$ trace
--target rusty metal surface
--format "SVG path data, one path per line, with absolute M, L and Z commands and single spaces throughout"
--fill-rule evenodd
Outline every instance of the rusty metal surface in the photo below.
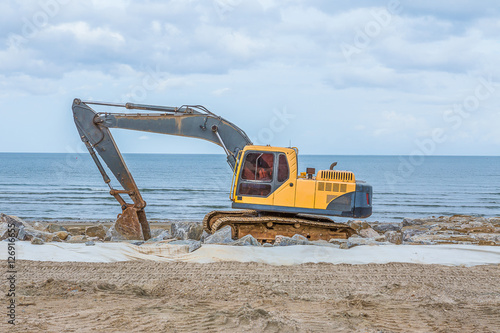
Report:
M 145 211 L 143 210 L 139 210 L 138 209 L 137 214 L 141 227 L 144 240 L 147 240 L 151 238 L 150 230 L 150 226 L 147 220 Z
M 128 207 L 119 215 L 115 224 L 115 230 L 121 235 L 125 238 L 129 240 L 143 240 L 144 238 L 141 224 L 139 220 L 137 208 L 136 210 L 134 207 Z
M 254 224 L 239 224 L 235 225 L 235 232 L 237 239 L 249 234 L 261 242 L 274 242 L 276 236 L 280 235 L 288 237 L 292 237 L 297 234 L 302 235 L 311 241 L 320 240 L 328 241 L 333 238 L 340 239 L 347 239 L 347 233 L 341 229 L 334 230 L 327 228 L 317 226 L 303 225 L 297 228 L 294 226 L 283 224 L 274 224 L 274 226 L 270 228 L 261 223 Z
M 311 241 L 318 240 L 324 240 L 328 241 L 333 238 L 337 238 L 346 239 L 357 232 L 345 224 L 334 222 L 328 218 L 315 216 L 303 215 L 299 215 L 291 217 L 275 216 L 270 215 L 258 216 L 258 213 L 254 211 L 241 211 L 229 212 L 215 211 L 208 214 L 204 220 L 204 228 L 212 233 L 227 225 L 231 225 L 233 232 L 233 237 L 240 238 L 246 235 L 250 234 L 258 240 L 262 242 L 274 242 L 276 236 L 279 235 L 291 237 L 296 234 L 302 235 Z
M 239 217 L 258 216 L 258 212 L 253 210 L 232 210 L 230 211 L 213 211 L 205 215 L 203 222 L 203 229 L 207 232 L 212 234 L 212 229 L 213 223 L 222 217 L 226 217 L 230 216 L 235 217 Z

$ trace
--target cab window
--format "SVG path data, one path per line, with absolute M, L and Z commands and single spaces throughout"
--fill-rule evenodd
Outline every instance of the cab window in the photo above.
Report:
M 274 169 L 274 153 L 248 153 L 245 158 L 241 177 L 242 181 L 239 187 L 239 195 L 268 196 L 272 190 L 272 184 Z
M 278 165 L 278 182 L 282 183 L 289 179 L 289 168 L 286 156 L 284 154 L 280 154 L 279 156 Z
M 274 158 L 274 154 L 270 153 L 251 153 L 247 154 L 243 168 L 242 178 L 246 180 L 263 181 L 271 182 L 273 178 Z

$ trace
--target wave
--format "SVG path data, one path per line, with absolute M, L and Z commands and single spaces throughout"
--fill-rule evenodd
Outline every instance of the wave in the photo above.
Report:
M 145 193 L 166 192 L 171 192 L 178 193 L 176 192 L 197 193 L 225 193 L 230 191 L 225 191 L 218 189 L 191 189 L 187 188 L 183 189 L 175 188 L 165 188 L 151 189 L 148 188 L 144 189 L 139 189 L 141 193 Z

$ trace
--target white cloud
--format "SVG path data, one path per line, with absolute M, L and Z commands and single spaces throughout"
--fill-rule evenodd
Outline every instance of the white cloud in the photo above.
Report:
M 228 92 L 229 90 L 230 92 L 230 88 L 226 88 L 228 87 L 224 88 L 217 89 L 211 92 L 215 95 L 218 96 L 220 96 Z
M 76 22 L 66 23 L 49 27 L 44 32 L 49 35 L 55 34 L 54 35 L 70 33 L 78 42 L 83 43 L 91 47 L 94 46 L 108 46 L 118 47 L 124 44 L 125 38 L 119 32 L 113 31 L 106 27 L 91 28 L 88 23 L 80 21 Z M 54 38 L 58 36 L 50 36 Z
M 10 1 L 0 3 L 0 105 L 22 105 L 29 99 L 41 112 L 67 114 L 66 105 L 75 97 L 122 102 L 131 101 L 166 105 L 203 104 L 240 125 L 250 134 L 257 135 L 275 109 L 286 107 L 301 119 L 276 135 L 275 143 L 292 139 L 304 152 L 322 153 L 321 143 L 335 138 L 351 137 L 353 128 L 357 135 L 349 141 L 343 153 L 409 153 L 415 138 L 425 136 L 443 123 L 442 113 L 453 104 L 461 101 L 474 90 L 479 78 L 491 75 L 496 82 L 500 79 L 498 31 L 500 27 L 498 2 L 486 1 L 480 5 L 466 1 L 434 1 L 402 2 L 402 10 L 347 62 L 340 47 L 342 43 L 354 44 L 358 33 L 376 20 L 373 14 L 386 9 L 387 1 L 361 1 L 293 0 L 279 2 L 274 0 L 220 1 L 183 0 L 136 2 L 127 0 L 106 2 L 74 0 L 63 6 L 23 44 L 14 47 L 11 36 L 22 36 L 24 25 L 43 9 L 38 2 Z M 468 122 L 451 134 L 441 153 L 458 151 L 465 139 L 484 153 L 490 152 L 500 141 L 495 124 L 498 120 L 500 87 L 475 115 L 474 122 Z M 155 144 L 156 137 L 148 135 L 151 148 L 168 150 L 165 145 Z M 64 107 L 60 110 L 53 109 L 56 98 Z M 46 133 L 47 139 L 54 143 L 53 133 Z M 13 144 L 28 139 L 19 137 Z

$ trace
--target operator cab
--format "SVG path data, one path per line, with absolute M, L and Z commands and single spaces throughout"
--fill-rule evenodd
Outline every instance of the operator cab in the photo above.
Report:
M 238 155 L 234 176 L 231 198 L 233 202 L 232 208 L 284 213 L 301 213 L 319 215 L 327 215 L 362 218 L 370 216 L 372 211 L 371 201 L 372 189 L 370 185 L 356 180 L 353 173 L 349 171 L 319 170 L 316 176 L 315 168 L 307 168 L 306 172 L 298 174 L 297 165 L 297 149 L 266 146 L 259 146 L 247 145 Z
M 290 173 L 287 159 L 285 153 L 275 152 L 248 151 L 243 158 L 242 170 L 238 190 L 238 194 L 248 196 L 257 196 L 266 197 L 272 193 L 277 188 L 289 179 Z

